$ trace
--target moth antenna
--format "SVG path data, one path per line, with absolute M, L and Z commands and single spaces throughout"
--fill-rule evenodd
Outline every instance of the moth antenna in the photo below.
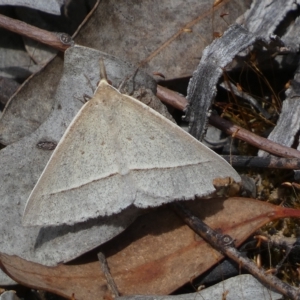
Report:
M 106 67 L 105 69 L 105 67 L 103 58 L 100 58 L 99 62 L 100 66 L 100 76 L 101 80 L 109 81 L 107 79 Z

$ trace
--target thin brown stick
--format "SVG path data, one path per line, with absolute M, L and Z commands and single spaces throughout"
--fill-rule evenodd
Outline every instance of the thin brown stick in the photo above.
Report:
M 177 109 L 182 111 L 186 108 L 187 104 L 187 102 L 186 98 L 174 91 L 168 89 L 159 85 L 157 85 L 157 95 L 161 101 Z
M 72 39 L 68 34 L 64 33 L 53 33 L 30 25 L 24 22 L 14 19 L 8 17 L 0 14 L 0 27 L 4 28 L 10 31 L 32 39 L 47 45 L 56 49 L 60 51 L 64 51 L 68 48 L 74 43 Z
M 97 0 L 95 4 L 89 13 L 85 17 L 75 32 L 72 37 L 65 33 L 58 33 L 50 32 L 28 24 L 24 22 L 14 19 L 8 17 L 0 14 L 0 27 L 4 28 L 8 30 L 40 42 L 56 49 L 63 52 L 70 47 L 74 45 L 74 41 L 71 39 L 77 35 L 80 30 L 86 23 L 91 16 L 97 8 L 101 0 Z
M 81 23 L 77 28 L 75 32 L 73 33 L 72 38 L 75 38 L 77 34 L 78 34 L 83 26 L 85 26 L 85 25 L 92 15 L 96 10 L 97 9 L 99 4 L 101 0 L 97 0 L 93 7 L 85 17 L 83 21 Z
M 281 157 L 290 158 L 300 158 L 300 151 L 292 148 L 281 145 L 265 138 L 259 136 L 239 126 L 235 125 L 228 121 L 216 115 L 211 115 L 209 118 L 209 123 L 230 135 L 234 135 L 234 137 L 244 141 L 258 148 L 266 151 L 270 153 Z M 173 105 L 172 96 L 172 92 L 166 96 L 167 90 L 166 88 L 162 89 L 158 84 L 157 89 L 157 96 L 164 102 L 172 106 Z M 178 93 L 176 97 L 177 108 L 183 110 L 185 109 L 188 103 L 185 97 L 181 96 Z
M 101 252 L 100 251 L 97 255 L 101 266 L 101 269 L 106 278 L 107 282 L 108 285 L 114 297 L 116 298 L 120 296 L 119 292 L 112 276 L 109 269 L 105 255 Z
M 230 162 L 233 167 L 242 167 L 265 168 L 271 168 L 282 169 L 299 170 L 300 168 L 300 160 L 296 158 L 281 158 L 272 156 L 270 157 L 245 156 L 236 155 L 221 155 L 226 161 Z
M 169 204 L 179 217 L 183 219 L 186 224 L 206 241 L 213 247 L 217 250 L 233 260 L 247 270 L 254 276 L 259 280 L 266 286 L 292 299 L 300 299 L 300 291 L 297 289 L 283 282 L 273 275 L 269 275 L 265 274 L 264 270 L 258 268 L 250 259 L 243 257 L 239 251 L 234 247 L 234 240 L 228 235 L 224 235 L 219 233 L 212 229 L 202 221 L 191 213 L 183 204 L 178 202 L 173 202 L 175 203 Z
M 229 135 L 233 135 L 237 138 L 246 142 L 258 148 L 266 151 L 274 155 L 283 157 L 288 158 L 300 158 L 300 151 L 289 147 L 283 146 L 279 144 L 265 138 L 259 136 L 239 126 L 235 125 L 228 121 L 216 115 L 211 115 L 209 118 L 209 123 L 217 128 L 218 128 L 225 132 Z

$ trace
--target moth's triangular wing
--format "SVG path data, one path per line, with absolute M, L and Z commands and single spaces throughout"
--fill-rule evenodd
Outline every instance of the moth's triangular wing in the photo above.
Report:
M 180 128 L 153 110 L 135 99 L 120 93 L 102 80 L 93 98 L 83 106 L 68 128 L 51 157 L 27 202 L 23 219 L 24 225 L 41 225 L 72 224 L 99 216 L 110 215 L 116 213 L 133 204 L 139 207 L 157 206 L 177 199 L 193 199 L 196 195 L 204 196 L 214 191 L 212 181 L 217 177 L 225 177 L 229 176 L 239 182 L 239 176 L 229 164 L 224 160 Z

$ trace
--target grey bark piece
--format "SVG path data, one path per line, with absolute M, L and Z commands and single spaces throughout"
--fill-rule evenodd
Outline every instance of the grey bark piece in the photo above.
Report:
M 189 132 L 196 138 L 201 140 L 207 125 L 208 113 L 217 91 L 216 85 L 223 72 L 222 68 L 224 68 L 238 53 L 254 43 L 259 38 L 238 25 L 233 25 L 225 32 L 221 38 L 217 39 L 203 51 L 203 55 L 200 62 L 189 83 L 187 94 L 187 96 L 189 103 L 186 114 L 186 118 L 189 122 Z
M 192 135 L 201 140 L 207 125 L 207 116 L 213 100 L 216 94 L 216 84 L 221 75 L 223 68 L 240 52 L 252 44 L 257 40 L 261 40 L 265 43 L 269 42 L 271 33 L 273 34 L 278 25 L 290 11 L 294 10 L 298 7 L 293 0 L 286 1 L 284 6 L 281 0 L 270 1 L 259 1 L 252 2 L 251 8 L 242 16 L 238 19 L 237 23 L 242 24 L 249 30 L 247 39 L 247 30 L 243 28 L 238 29 L 237 25 L 231 26 L 220 39 L 216 40 L 208 47 L 204 50 L 202 58 L 189 84 L 187 97 L 190 102 L 186 114 L 186 118 L 189 122 L 189 131 Z M 289 30 L 289 33 L 294 35 L 293 30 Z
M 279 118 L 275 127 L 271 133 L 268 137 L 269 140 L 276 142 L 282 145 L 288 146 L 292 146 L 294 142 L 296 133 L 299 131 L 300 125 L 300 107 L 299 105 L 300 97 L 295 97 L 287 99 L 283 102 L 282 110 Z M 270 155 L 264 151 L 259 151 L 259 156 L 264 157 Z
M 29 195 L 51 155 L 51 151 L 42 150 L 35 146 L 41 141 L 58 142 L 62 135 L 82 104 L 79 99 L 85 94 L 93 94 L 91 88 L 87 83 L 86 74 L 95 87 L 99 79 L 99 58 L 103 56 L 109 78 L 118 84 L 129 74 L 131 74 L 136 70 L 126 63 L 122 63 L 115 58 L 95 50 L 82 47 L 74 47 L 66 51 L 64 72 L 54 95 L 55 104 L 52 112 L 47 120 L 32 134 L 1 150 L 0 161 L 0 172 L 3 179 L 0 183 L 0 230 L 1 234 L 0 245 L 0 252 L 18 256 L 30 261 L 46 265 L 55 265 L 60 262 L 65 262 L 72 259 L 89 250 L 94 248 L 124 230 L 135 218 L 139 214 L 140 210 L 132 208 L 122 212 L 122 216 L 118 214 L 111 217 L 97 218 L 84 223 L 80 223 L 73 226 L 62 226 L 45 228 L 31 227 L 23 227 L 21 221 L 26 201 Z M 157 83 L 148 75 L 138 72 L 135 81 L 136 86 L 147 86 L 153 89 Z M 132 88 L 132 80 L 127 84 Z
M 299 51 L 300 42 L 299 38 L 300 24 L 300 19 L 298 16 L 292 26 L 290 26 L 285 34 L 281 39 L 291 50 L 295 52 L 298 51 Z
M 279 24 L 290 11 L 297 9 L 297 5 L 294 0 L 290 0 L 284 1 L 284 3 L 280 0 L 254 0 L 251 5 L 250 9 L 242 16 L 237 20 L 237 23 L 242 24 L 245 28 L 251 32 L 256 34 L 265 39 L 268 40 L 271 34 L 273 34 L 275 30 Z
M 292 0 L 286 1 L 284 5 L 282 5 L 282 1 L 266 1 L 254 0 L 250 9 L 238 21 L 251 31 L 264 37 L 267 39 L 274 32 L 278 25 L 284 18 L 288 12 L 297 9 L 296 3 Z M 300 110 L 299 106 L 300 88 L 298 77 L 299 67 L 291 86 L 286 92 L 287 99 L 283 103 L 282 111 L 276 126 L 268 138 L 268 139 L 286 146 L 290 146 L 294 143 L 295 135 L 299 130 L 300 122 L 299 116 Z M 290 50 L 295 51 L 299 48 L 300 41 L 299 38 L 299 18 L 297 18 L 295 22 L 290 26 L 285 34 L 281 39 Z M 292 55 L 283 58 L 285 65 L 290 63 L 287 61 L 291 60 L 295 65 L 295 57 Z M 263 151 L 259 151 L 258 155 L 266 157 L 268 154 Z
M 299 132 L 300 126 L 300 71 L 300 64 L 295 74 L 294 79 L 291 83 L 285 94 L 288 98 L 285 100 L 283 102 L 281 113 L 276 125 L 273 130 L 268 137 L 268 139 L 275 142 L 285 146 L 292 146 L 295 140 L 295 135 Z M 265 157 L 269 155 L 267 152 L 261 150 L 258 152 L 258 156 Z M 299 151 L 299 145 L 298 148 Z
M 242 16 L 237 19 L 237 23 L 242 24 L 251 32 L 256 34 L 268 40 L 275 31 L 280 23 L 283 21 L 287 14 L 297 9 L 297 5 L 299 5 L 299 1 L 288 0 L 283 4 L 281 0 L 263 0 L 265 1 L 258 0 L 254 0 L 249 10 Z M 279 37 L 285 45 L 286 50 L 292 52 L 298 51 L 299 47 L 299 18 L 297 18 L 287 29 L 283 36 Z M 276 61 L 280 64 L 283 69 L 294 68 L 298 61 L 298 56 L 295 52 L 290 54 L 276 57 Z M 259 60 L 269 59 L 269 55 L 264 58 L 263 51 L 260 56 Z
M 266 299 L 271 299 L 273 300 L 282 298 L 282 295 L 278 293 L 269 290 L 265 287 L 257 280 L 251 275 L 246 274 L 233 277 L 208 288 L 195 293 L 179 295 L 167 296 L 148 296 L 142 295 L 121 297 L 115 298 L 118 300 L 218 300 L 223 299 L 224 292 L 228 291 L 228 294 L 226 294 L 226 300 L 241 300 L 239 299 L 248 300 L 257 299 L 261 300 Z

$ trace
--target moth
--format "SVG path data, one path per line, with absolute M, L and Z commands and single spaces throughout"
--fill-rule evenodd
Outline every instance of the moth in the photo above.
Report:
M 84 104 L 71 123 L 62 137 L 30 195 L 25 208 L 23 219 L 23 225 L 39 225 L 43 226 L 67 224 L 73 224 L 101 216 L 109 216 L 118 213 L 132 205 L 142 208 L 155 207 L 176 200 L 187 200 L 208 195 L 215 190 L 212 183 L 215 178 L 232 177 L 237 183 L 241 179 L 234 169 L 223 159 L 179 127 L 152 109 L 132 97 L 123 94 L 113 87 L 103 78 L 100 82 L 92 98 Z

